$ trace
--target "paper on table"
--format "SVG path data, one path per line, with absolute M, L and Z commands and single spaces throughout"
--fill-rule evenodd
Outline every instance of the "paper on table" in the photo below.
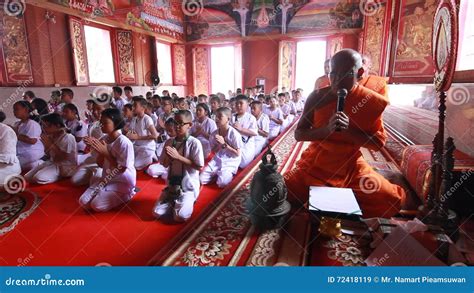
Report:
M 444 266 L 446 265 L 433 255 L 415 239 L 401 227 L 397 227 L 385 238 L 365 261 L 368 266 Z
M 310 205 L 309 210 L 318 210 L 330 212 L 350 214 L 362 215 L 359 205 L 352 190 L 353 189 L 345 188 L 321 187 L 311 186 L 310 189 L 309 203 Z

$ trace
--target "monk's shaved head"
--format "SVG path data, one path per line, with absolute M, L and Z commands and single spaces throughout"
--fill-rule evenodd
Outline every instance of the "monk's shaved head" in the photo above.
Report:
M 356 51 L 352 49 L 342 49 L 334 55 L 331 59 L 331 68 L 338 67 L 342 64 L 345 64 L 350 63 L 355 70 L 357 70 L 361 68 L 363 63 L 362 62 L 362 56 Z

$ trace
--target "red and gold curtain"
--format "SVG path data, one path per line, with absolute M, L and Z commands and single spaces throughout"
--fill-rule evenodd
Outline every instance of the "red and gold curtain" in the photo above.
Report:
M 280 41 L 279 46 L 279 80 L 278 84 L 280 88 L 284 87 L 288 90 L 293 88 L 295 80 L 295 74 L 296 52 L 296 42 L 284 40 L 285 41 Z
M 197 95 L 202 94 L 206 94 L 206 95 L 210 93 L 210 47 L 201 46 L 193 48 L 193 63 L 194 69 L 193 67 L 194 79 L 194 94 Z
M 136 75 L 134 58 L 133 45 L 133 41 L 132 32 L 127 30 L 116 29 L 114 32 L 115 40 L 115 52 L 116 58 L 114 58 L 116 67 L 118 69 L 116 72 L 118 84 L 136 84 Z
M 172 50 L 173 72 L 173 81 L 174 85 L 186 85 L 187 83 L 186 70 L 186 55 L 185 46 L 180 44 L 176 44 L 172 45 Z
M 87 55 L 86 45 L 85 42 L 84 27 L 81 19 L 74 17 L 69 17 L 69 25 L 71 42 L 73 59 L 75 77 L 76 81 L 76 85 L 88 85 L 89 83 Z

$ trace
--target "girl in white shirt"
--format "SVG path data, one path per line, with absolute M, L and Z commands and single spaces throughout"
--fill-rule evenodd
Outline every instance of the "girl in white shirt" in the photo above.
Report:
M 83 140 L 83 138 L 87 136 L 87 126 L 84 122 L 80 120 L 79 112 L 77 108 L 74 104 L 66 104 L 63 108 L 63 117 L 65 121 L 66 126 L 70 133 L 74 136 L 77 143 L 77 148 L 79 153 L 84 153 L 86 146 Z
M 94 151 L 98 153 L 97 162 L 104 170 L 100 178 L 93 177 L 88 188 L 82 195 L 79 200 L 80 205 L 87 209 L 91 209 L 98 212 L 104 212 L 126 203 L 132 199 L 135 193 L 134 190 L 136 183 L 136 171 L 134 165 L 134 150 L 132 142 L 124 135 L 120 132 L 125 123 L 119 109 L 107 109 L 102 112 L 100 121 L 102 130 L 106 135 L 102 140 L 91 137 L 87 137 L 86 142 Z
M 45 161 L 35 167 L 25 174 L 25 178 L 29 183 L 43 184 L 47 184 L 55 182 L 62 178 L 67 178 L 72 176 L 77 167 L 77 144 L 74 136 L 66 132 L 66 128 L 62 118 L 58 113 L 52 113 L 41 117 L 41 121 L 43 130 L 41 137 L 46 152 L 50 157 L 49 161 Z
M 33 110 L 30 103 L 24 100 L 16 102 L 13 106 L 15 117 L 21 121 L 16 122 L 13 128 L 17 135 L 18 140 L 17 145 L 17 155 L 23 172 L 29 171 L 41 163 L 41 159 L 44 155 L 44 147 L 40 139 L 42 131 L 40 125 L 32 119 L 31 112 Z
M 211 148 L 209 140 L 211 135 L 217 128 L 215 121 L 213 119 L 209 118 L 210 112 L 208 105 L 203 103 L 199 103 L 196 107 L 196 118 L 191 129 L 190 134 L 195 137 L 201 142 L 203 149 L 205 160 L 209 156 L 211 152 Z
M 19 161 L 16 155 L 16 150 L 17 138 L 14 132 L 11 127 L 7 125 L 2 123 L 6 119 L 4 112 L 0 111 L 0 190 L 4 189 L 7 184 L 6 180 L 13 176 L 17 176 L 21 173 L 21 169 Z

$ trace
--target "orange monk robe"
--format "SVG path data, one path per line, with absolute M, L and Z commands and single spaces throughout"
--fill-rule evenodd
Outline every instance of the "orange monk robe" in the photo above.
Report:
M 369 76 L 365 77 L 359 81 L 359 84 L 376 92 L 384 96 L 388 99 L 388 91 L 387 80 L 386 78 L 374 75 L 367 75 Z
M 327 75 L 323 75 L 317 79 L 315 83 L 314 90 L 318 90 L 322 88 L 330 86 L 330 80 L 328 76 Z
M 313 141 L 303 153 L 295 168 L 287 172 L 284 176 L 288 191 L 288 197 L 290 201 L 302 204 L 308 201 L 310 186 L 328 186 L 353 189 L 363 213 L 363 217 L 391 217 L 398 213 L 405 198 L 405 191 L 399 186 L 392 184 L 381 175 L 375 172 L 363 158 L 360 148 L 364 145 L 358 145 L 348 130 L 333 133 L 324 140 Z M 356 128 L 371 136 L 373 141 L 377 141 L 381 145 L 385 144 L 386 136 L 382 120 L 382 113 L 388 103 L 384 97 L 360 85 L 356 85 L 347 96 L 344 111 L 350 120 L 350 128 Z M 337 101 L 334 100 L 314 111 L 313 122 L 313 127 L 319 128 L 327 125 L 336 108 Z

